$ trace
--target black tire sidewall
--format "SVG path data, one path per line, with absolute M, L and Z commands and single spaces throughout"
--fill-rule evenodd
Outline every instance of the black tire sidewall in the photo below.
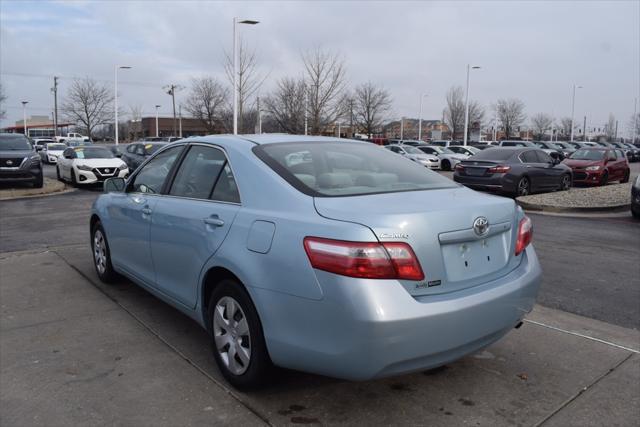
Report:
M 78 185 L 77 184 L 77 179 L 75 173 L 73 169 L 71 169 L 71 184 L 74 186 Z
M 516 196 L 527 196 L 531 194 L 531 182 L 528 177 L 521 177 L 518 181 L 516 185 Z M 527 182 L 527 194 L 525 195 L 520 195 L 520 183 L 523 181 L 521 180 L 526 180 Z
M 600 180 L 599 185 L 602 186 L 607 185 L 609 177 L 608 171 L 605 171 L 602 176 Z
M 43 187 L 44 181 L 43 172 L 41 171 L 39 175 L 37 175 L 35 180 L 33 184 L 34 188 L 41 188 Z
M 91 252 L 91 256 L 96 273 L 102 282 L 111 283 L 116 279 L 117 275 L 114 270 L 111 262 L 110 251 L 108 240 L 104 229 L 99 221 L 95 223 L 91 230 L 90 242 Z M 101 231 L 105 243 L 106 259 L 106 264 L 104 273 L 100 273 L 96 265 L 94 253 L 94 235 L 97 230 Z
M 272 371 L 272 364 L 267 349 L 260 320 L 256 309 L 249 295 L 242 285 L 233 279 L 224 279 L 215 288 L 210 298 L 207 316 L 207 327 L 211 336 L 211 344 L 214 357 L 221 373 L 230 384 L 240 390 L 249 390 L 258 388 L 266 383 Z M 241 307 L 246 316 L 249 327 L 251 344 L 251 356 L 248 369 L 242 375 L 235 375 L 228 370 L 219 356 L 215 343 L 213 328 L 213 319 L 214 309 L 220 299 L 226 296 L 232 297 Z
M 450 171 L 451 169 L 451 163 L 447 160 L 443 160 L 442 163 L 442 169 L 446 171 Z

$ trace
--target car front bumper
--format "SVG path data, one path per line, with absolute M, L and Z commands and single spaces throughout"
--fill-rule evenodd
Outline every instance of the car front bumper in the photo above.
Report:
M 42 169 L 39 161 L 27 163 L 26 161 L 18 167 L 0 167 L 0 180 L 3 181 L 29 182 L 36 181 L 42 174 Z
M 579 170 L 572 169 L 573 177 L 573 184 L 580 184 L 595 185 L 599 184 L 602 178 L 603 172 L 604 170 L 602 169 L 594 171 L 587 171 L 583 169 Z
M 440 168 L 440 164 L 438 161 L 434 162 L 430 162 L 426 161 L 428 162 L 417 162 L 420 164 L 431 170 L 435 170 Z
M 502 278 L 459 291 L 413 298 L 398 281 L 356 279 L 339 276 L 321 271 L 315 271 L 325 297 L 319 302 L 255 287 L 249 289 L 261 317 L 266 341 L 272 361 L 278 366 L 352 380 L 364 380 L 429 369 L 445 364 L 486 347 L 513 329 L 533 307 L 541 281 L 541 270 L 534 249 L 529 245 L 519 266 Z
M 92 184 L 104 182 L 107 179 L 113 177 L 119 177 L 123 178 L 127 177 L 128 173 L 128 169 L 120 170 L 116 173 L 108 176 L 103 176 L 96 172 L 76 169 L 76 182 L 79 184 Z

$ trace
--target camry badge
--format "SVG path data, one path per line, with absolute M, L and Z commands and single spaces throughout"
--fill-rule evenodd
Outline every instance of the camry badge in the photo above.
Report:
M 487 233 L 489 227 L 489 223 L 486 217 L 478 217 L 474 220 L 473 225 L 473 229 L 476 235 L 481 236 L 482 236 Z

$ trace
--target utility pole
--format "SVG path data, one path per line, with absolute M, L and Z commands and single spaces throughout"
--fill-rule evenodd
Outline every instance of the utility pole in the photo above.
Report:
M 155 121 L 156 133 L 156 137 L 160 136 L 159 135 L 159 126 L 158 113 L 158 109 L 162 106 L 160 105 L 155 105 L 156 112 Z
M 638 98 L 634 98 L 634 111 L 633 124 L 632 135 L 632 139 L 631 144 L 635 144 L 637 129 L 638 125 L 637 118 L 638 114 L 637 113 L 637 106 Z
M 54 112 L 53 116 L 54 128 L 54 137 L 58 136 L 58 118 L 57 97 L 58 77 L 54 75 L 53 80 L 54 80 L 54 84 L 51 90 L 54 95 Z
M 260 96 L 257 96 L 257 103 L 258 123 L 258 134 L 261 134 L 262 132 L 262 117 L 261 113 Z
M 586 141 L 586 119 L 587 119 L 585 114 L 583 124 L 583 141 Z
M 615 125 L 615 132 L 614 141 L 617 141 L 618 135 L 618 120 L 616 120 Z
M 28 137 L 28 132 L 27 128 L 28 128 L 27 124 L 26 107 L 29 101 L 21 101 L 23 108 L 23 127 L 24 135 Z
M 353 124 L 353 99 L 351 98 L 349 102 L 350 106 L 350 128 L 351 138 L 353 138 L 355 134 Z M 371 138 L 371 136 L 369 133 L 368 137 Z
M 183 87 L 179 85 L 171 84 L 166 86 L 162 89 L 166 90 L 166 93 L 172 96 L 173 116 L 173 136 L 177 136 L 177 121 L 176 116 L 175 95 L 175 91 L 177 90 L 181 90 Z
M 182 116 L 181 112 L 182 106 L 180 103 L 179 108 L 179 138 L 182 138 Z
M 404 132 L 404 117 L 402 117 L 400 123 L 400 140 L 403 140 Z
M 572 98 L 571 117 L 571 121 L 570 138 L 570 142 L 574 142 L 574 121 L 575 105 L 575 101 L 576 89 L 580 89 L 583 87 L 581 86 L 577 86 L 574 83 L 573 88 Z

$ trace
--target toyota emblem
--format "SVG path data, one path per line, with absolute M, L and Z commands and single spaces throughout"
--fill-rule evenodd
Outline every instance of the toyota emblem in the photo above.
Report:
M 473 229 L 475 233 L 479 236 L 481 236 L 485 235 L 488 231 L 489 227 L 489 223 L 486 217 L 479 217 L 474 220 L 473 225 Z

